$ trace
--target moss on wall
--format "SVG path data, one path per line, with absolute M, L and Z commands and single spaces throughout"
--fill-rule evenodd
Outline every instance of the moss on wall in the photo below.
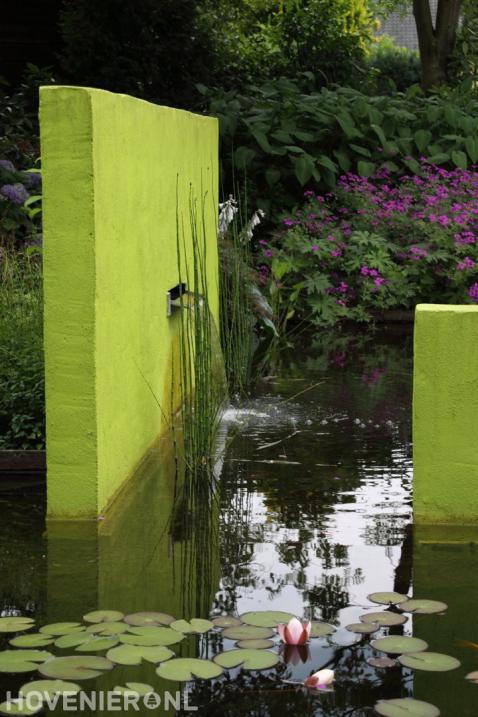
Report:
M 166 291 L 179 282 L 176 242 L 178 224 L 191 258 L 190 204 L 202 206 L 207 244 L 207 267 L 211 312 L 218 319 L 217 242 L 218 164 L 218 129 L 216 120 L 99 90 L 62 86 L 41 88 L 40 114 L 44 200 L 45 356 L 46 372 L 48 488 L 48 516 L 93 518 L 105 510 L 121 486 L 163 430 L 178 390 L 172 375 L 174 343 L 178 340 L 179 322 L 166 316 Z

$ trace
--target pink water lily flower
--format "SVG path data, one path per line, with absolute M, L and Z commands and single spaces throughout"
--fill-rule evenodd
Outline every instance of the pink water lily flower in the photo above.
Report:
M 279 624 L 277 627 L 278 632 L 283 642 L 289 645 L 302 645 L 306 643 L 310 636 L 311 626 L 311 621 L 306 621 L 302 622 L 294 617 L 289 622 L 287 625 L 283 624 Z
M 315 673 L 304 680 L 304 685 L 309 688 L 316 689 L 326 689 L 333 683 L 334 679 L 334 671 L 329 669 L 324 669 Z

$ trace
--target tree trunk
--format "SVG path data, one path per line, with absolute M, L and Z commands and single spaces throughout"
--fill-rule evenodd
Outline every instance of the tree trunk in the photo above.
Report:
M 430 0 L 413 0 L 413 10 L 417 31 L 422 69 L 422 85 L 424 89 L 429 89 L 434 86 L 438 86 L 448 83 L 448 65 L 455 46 L 457 29 L 461 10 L 462 0 L 439 0 L 438 5 L 436 23 L 434 27 L 430 4 Z

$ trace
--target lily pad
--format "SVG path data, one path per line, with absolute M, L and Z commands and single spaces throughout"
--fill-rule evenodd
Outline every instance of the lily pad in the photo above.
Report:
M 375 623 L 356 623 L 354 624 L 347 625 L 345 629 L 351 632 L 361 634 L 370 634 L 379 630 L 380 626 Z
M 238 618 L 230 615 L 222 616 L 217 617 L 212 620 L 214 626 L 221 628 L 233 627 L 241 625 L 242 621 Z
M 86 632 L 92 634 L 99 634 L 103 636 L 112 636 L 121 634 L 127 631 L 129 627 L 127 624 L 120 622 L 103 622 L 101 623 L 93 624 L 86 628 Z
M 184 639 L 184 635 L 181 633 L 168 627 L 147 627 L 143 628 L 129 628 L 132 634 L 126 633 L 119 635 L 120 641 L 125 644 L 148 645 L 170 645 L 175 644 Z
M 214 625 L 212 621 L 196 618 L 194 618 L 189 621 L 183 620 L 184 619 L 173 621 L 169 627 L 183 634 L 193 633 L 197 633 L 201 634 L 213 629 Z
M 267 639 L 274 636 L 274 632 L 271 628 L 245 625 L 235 627 L 225 628 L 222 633 L 223 637 L 233 640 L 256 639 Z
M 367 659 L 367 664 L 373 667 L 378 668 L 390 668 L 398 666 L 396 660 L 387 657 L 371 657 Z
M 361 621 L 367 624 L 372 623 L 376 623 L 380 626 L 392 626 L 404 624 L 409 619 L 405 616 L 394 612 L 385 611 L 383 612 L 372 612 L 360 616 Z
M 236 643 L 238 648 L 247 649 L 268 649 L 274 646 L 274 642 L 270 640 L 266 639 L 256 639 L 258 640 L 250 639 L 242 640 Z
M 119 621 L 123 620 L 124 614 L 118 611 L 112 610 L 99 610 L 90 612 L 83 616 L 83 618 L 86 622 L 93 623 L 99 623 L 103 622 L 107 623 Z
M 242 623 L 253 626 L 260 627 L 275 627 L 279 624 L 283 623 L 287 623 L 296 616 L 288 612 L 278 611 L 255 611 L 246 613 L 240 616 Z
M 422 701 L 409 698 L 402 698 L 400 699 L 382 700 L 375 704 L 375 708 L 376 712 L 384 717 L 439 717 L 440 711 L 436 706 Z
M 374 603 L 381 604 L 389 604 L 387 605 L 397 604 L 405 602 L 408 598 L 408 596 L 395 592 L 376 592 L 369 595 L 367 599 Z
M 34 625 L 34 620 L 30 618 L 24 617 L 0 617 L 0 633 L 13 633 L 26 631 L 31 629 Z
M 63 681 L 64 680 L 38 680 L 36 681 L 30 682 L 22 686 L 19 691 L 19 696 L 26 698 L 28 695 L 33 693 L 38 694 L 45 700 L 59 694 L 76 694 L 81 691 L 81 687 L 75 683 Z
M 69 649 L 81 645 L 91 639 L 91 635 L 83 631 L 78 633 L 64 635 L 57 638 L 54 643 L 55 647 L 63 649 Z
M 222 667 L 209 660 L 203 660 L 196 658 L 176 658 L 161 664 L 156 671 L 157 675 L 163 679 L 182 682 L 190 681 L 196 678 L 205 680 L 217 678 L 223 673 Z
M 401 655 L 398 659 L 402 665 L 410 668 L 415 669 L 433 672 L 444 672 L 456 669 L 461 665 L 460 661 L 454 657 L 439 653 L 429 652 L 419 652 L 417 653 L 407 654 Z
M 433 614 L 445 612 L 449 606 L 446 603 L 433 600 L 410 599 L 398 605 L 398 608 L 404 612 L 407 612 L 417 614 Z
M 118 693 L 125 694 L 133 694 L 141 696 L 145 696 L 150 694 L 154 692 L 155 690 L 153 686 L 143 683 L 129 682 L 124 686 L 116 686 L 113 691 Z
M 279 661 L 279 656 L 271 652 L 259 649 L 234 649 L 217 655 L 212 659 L 216 664 L 227 669 L 238 667 L 248 670 L 260 670 L 269 669 L 276 665 Z
M 43 634 L 54 636 L 58 636 L 80 632 L 85 630 L 84 626 L 79 623 L 69 622 L 65 622 L 63 623 L 56 623 L 47 625 L 40 628 L 39 632 Z
M 53 643 L 54 639 L 52 636 L 50 636 L 38 633 L 31 634 L 18 636 L 10 640 L 10 645 L 14 647 L 25 648 L 33 648 L 44 647 L 48 645 Z
M 76 647 L 76 652 L 98 652 L 111 649 L 117 646 L 119 642 L 118 638 L 112 637 L 105 637 L 93 635 L 94 636 L 90 635 L 88 640 Z
M 154 612 L 139 612 L 125 616 L 124 620 L 127 624 L 135 626 L 151 626 L 168 625 L 175 621 L 176 618 L 166 613 Z
M 0 652 L 0 673 L 18 673 L 31 672 L 38 669 L 38 663 L 44 662 L 54 656 L 50 653 L 42 650 L 8 650 Z
M 317 638 L 331 635 L 337 630 L 334 626 L 327 623 L 322 622 L 318 621 L 312 621 L 311 626 L 310 638 Z
M 107 658 L 116 664 L 127 665 L 139 665 L 143 660 L 149 662 L 156 664 L 171 659 L 175 654 L 165 646 L 139 646 L 123 644 L 110 650 L 107 654 Z
M 38 713 L 43 709 L 43 705 L 41 702 L 37 705 L 30 705 L 25 698 L 19 698 L 8 700 L 0 704 L 0 714 L 13 715 L 29 717 Z
M 420 639 L 406 636 L 389 636 L 372 641 L 372 646 L 377 650 L 388 653 L 394 654 L 415 653 L 425 651 L 429 645 L 426 642 Z
M 39 667 L 39 671 L 43 676 L 54 679 L 75 680 L 83 680 L 92 679 L 100 676 L 104 673 L 113 669 L 114 665 L 111 661 L 104 657 L 84 655 L 80 656 L 60 657 L 49 660 Z

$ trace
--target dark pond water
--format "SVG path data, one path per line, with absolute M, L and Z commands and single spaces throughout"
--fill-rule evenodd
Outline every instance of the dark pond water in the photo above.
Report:
M 332 637 L 311 640 L 307 648 L 282 650 L 278 666 L 265 672 L 230 671 L 214 682 L 190 682 L 183 690 L 197 714 L 211 716 L 325 715 L 335 717 L 372 715 L 376 700 L 410 695 L 437 705 L 444 717 L 475 717 L 478 713 L 478 686 L 464 682 L 466 672 L 478 669 L 478 623 L 474 614 L 478 599 L 478 534 L 466 529 L 412 528 L 411 397 L 412 381 L 411 336 L 401 329 L 382 333 L 305 338 L 258 383 L 252 399 L 226 412 L 220 438 L 226 450 L 216 465 L 220 478 L 211 496 L 210 486 L 179 479 L 172 462 L 156 460 L 131 486 L 106 519 L 98 522 L 45 524 L 43 491 L 0 492 L 0 607 L 4 614 L 30 614 L 39 624 L 80 620 L 85 613 L 96 608 L 133 612 L 153 609 L 188 618 L 261 610 L 283 610 L 312 619 L 328 621 L 338 628 Z M 344 629 L 366 612 L 378 610 L 366 598 L 371 592 L 392 590 L 447 602 L 450 608 L 444 616 L 416 616 L 403 626 L 381 630 L 425 638 L 432 651 L 454 655 L 462 661 L 462 668 L 444 674 L 417 672 L 398 666 L 387 670 L 370 667 L 365 660 L 377 654 L 367 637 L 362 639 Z M 160 695 L 180 688 L 157 677 L 153 664 L 137 667 L 119 667 L 99 680 L 81 683 L 86 691 L 103 690 L 138 681 L 153 685 Z M 172 649 L 182 656 L 209 656 L 235 645 L 218 631 L 203 637 L 191 636 Z M 336 680 L 334 692 L 316 694 L 292 683 L 325 666 L 335 669 Z M 39 675 L 0 675 L 0 697 Z M 187 709 L 161 708 L 143 714 L 190 714 Z M 6 635 L 1 648 L 9 647 Z

